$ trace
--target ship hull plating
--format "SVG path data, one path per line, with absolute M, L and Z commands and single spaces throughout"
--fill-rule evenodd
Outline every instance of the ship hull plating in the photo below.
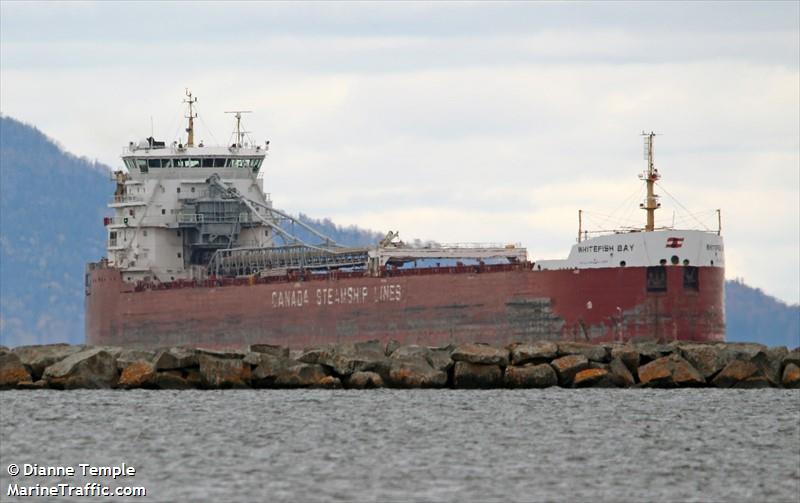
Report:
M 497 344 L 544 339 L 561 339 L 594 342 L 624 341 L 642 339 L 665 341 L 677 340 L 724 341 L 724 269 L 717 267 L 699 267 L 688 285 L 683 266 L 665 267 L 666 281 L 656 289 L 648 284 L 648 267 L 637 267 L 538 271 L 522 266 L 513 269 L 457 272 L 421 271 L 377 277 L 332 277 L 302 281 L 255 282 L 220 285 L 173 285 L 156 288 L 137 288 L 123 281 L 119 270 L 111 267 L 92 267 L 87 271 L 86 336 L 88 344 L 148 347 L 180 345 L 212 347 L 232 347 L 256 343 L 278 344 L 298 348 L 321 344 L 374 339 L 412 344 L 436 345 L 477 341 Z

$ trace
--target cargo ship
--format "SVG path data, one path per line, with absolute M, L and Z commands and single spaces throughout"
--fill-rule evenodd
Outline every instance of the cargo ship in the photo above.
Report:
M 253 143 L 242 127 L 243 111 L 232 111 L 236 126 L 229 145 L 212 147 L 194 141 L 195 98 L 187 91 L 188 124 L 185 140 L 168 143 L 150 138 L 128 144 L 121 157 L 126 169 L 113 172 L 116 189 L 109 206 L 114 214 L 103 219 L 107 232 L 107 257 L 87 265 L 85 279 L 86 337 L 87 344 L 141 347 L 184 346 L 220 348 L 265 343 L 300 348 L 315 345 L 374 339 L 432 346 L 464 342 L 507 343 L 545 339 L 596 342 L 651 340 L 722 341 L 725 337 L 723 240 L 720 231 L 655 227 L 655 212 L 661 207 L 654 187 L 661 176 L 654 164 L 653 133 L 645 134 L 646 170 L 639 176 L 646 188 L 644 226 L 590 235 L 578 225 L 578 237 L 564 260 L 537 260 L 519 245 L 407 245 L 394 231 L 370 247 L 343 246 L 297 218 L 274 207 L 260 175 L 270 145 Z

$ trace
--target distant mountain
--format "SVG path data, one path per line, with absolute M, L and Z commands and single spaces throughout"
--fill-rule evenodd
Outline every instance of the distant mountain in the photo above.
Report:
M 96 260 L 105 255 L 105 232 L 101 219 L 109 213 L 106 206 L 114 190 L 107 166 L 69 154 L 35 128 L 7 117 L 0 117 L 0 344 L 11 346 L 35 343 L 63 342 L 82 343 L 84 339 L 84 267 L 86 262 Z M 737 280 L 727 282 L 726 302 L 728 339 L 794 347 L 800 345 L 800 306 L 790 306 Z M 384 234 L 354 226 L 342 227 L 327 219 L 317 219 L 301 214 L 298 218 L 341 244 L 353 246 L 375 244 Z M 309 242 L 317 242 L 307 231 L 293 229 L 299 237 Z
M 108 169 L 85 158 L 79 158 L 66 152 L 35 128 L 6 117 L 0 117 L 0 339 L 4 345 L 62 341 L 78 343 L 83 341 L 84 263 L 101 258 L 105 253 L 105 233 L 102 223 L 106 203 L 113 191 Z
M 727 331 L 726 336 L 728 341 L 759 342 L 772 346 L 787 346 L 791 348 L 800 346 L 800 305 L 788 305 L 780 300 L 766 294 L 761 289 L 750 287 L 740 279 L 726 281 L 726 317 Z

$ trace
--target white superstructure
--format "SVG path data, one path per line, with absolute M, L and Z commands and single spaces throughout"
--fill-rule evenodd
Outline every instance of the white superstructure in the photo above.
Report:
M 258 176 L 269 146 L 246 144 L 240 125 L 241 113 L 236 113 L 237 129 L 234 142 L 228 147 L 210 147 L 194 144 L 192 104 L 196 101 L 187 92 L 189 108 L 188 140 L 167 145 L 152 138 L 139 142 L 131 142 L 121 156 L 127 170 L 114 172 L 117 188 L 109 206 L 115 214 L 106 220 L 109 264 L 122 269 L 124 281 L 164 282 L 205 277 L 206 266 L 216 250 L 239 247 L 263 247 L 272 245 L 273 229 L 267 222 L 270 217 L 271 200 Z M 234 189 L 228 193 L 223 188 Z
M 602 268 L 615 267 L 643 267 L 673 265 L 715 267 L 724 268 L 724 248 L 722 236 L 713 232 L 694 230 L 660 230 L 649 232 L 628 232 L 603 235 L 584 240 L 572 246 L 568 259 L 558 260 L 542 260 L 534 262 L 536 270 Z
M 581 211 L 578 212 L 579 223 L 577 244 L 573 245 L 567 259 L 536 261 L 536 270 L 601 268 L 618 267 L 647 267 L 673 265 L 715 267 L 724 268 L 724 247 L 721 235 L 721 220 L 717 231 L 687 230 L 655 227 L 655 211 L 660 208 L 659 197 L 654 190 L 655 184 L 661 177 L 655 166 L 654 157 L 654 140 L 656 133 L 644 133 L 644 153 L 648 168 L 639 176 L 646 184 L 646 197 L 639 207 L 646 211 L 646 222 L 644 228 L 614 232 L 589 238 L 582 228 Z M 717 211 L 718 220 L 721 210 Z

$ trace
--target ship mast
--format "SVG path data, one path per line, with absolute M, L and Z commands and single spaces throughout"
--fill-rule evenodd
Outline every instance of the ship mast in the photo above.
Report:
M 234 111 L 226 111 L 225 113 L 235 114 L 236 124 L 235 141 L 234 145 L 237 147 L 242 147 L 244 135 L 249 132 L 241 130 L 241 114 L 246 113 L 251 113 L 251 111 L 243 110 L 238 110 Z
M 189 119 L 188 126 L 186 132 L 188 133 L 187 146 L 192 148 L 194 145 L 194 134 L 193 119 L 197 117 L 197 113 L 193 113 L 193 104 L 197 102 L 197 98 L 192 99 L 192 94 L 187 88 L 185 92 L 188 99 L 184 99 L 184 103 L 188 103 L 189 111 L 188 116 L 185 117 Z
M 647 193 L 645 201 L 639 206 L 647 212 L 645 231 L 650 232 L 654 231 L 655 227 L 655 210 L 659 208 L 658 197 L 654 192 L 654 184 L 661 177 L 654 165 L 653 146 L 653 141 L 656 134 L 653 132 L 647 133 L 643 132 L 644 139 L 645 157 L 648 162 L 648 167 L 644 174 L 639 176 L 645 180 Z

